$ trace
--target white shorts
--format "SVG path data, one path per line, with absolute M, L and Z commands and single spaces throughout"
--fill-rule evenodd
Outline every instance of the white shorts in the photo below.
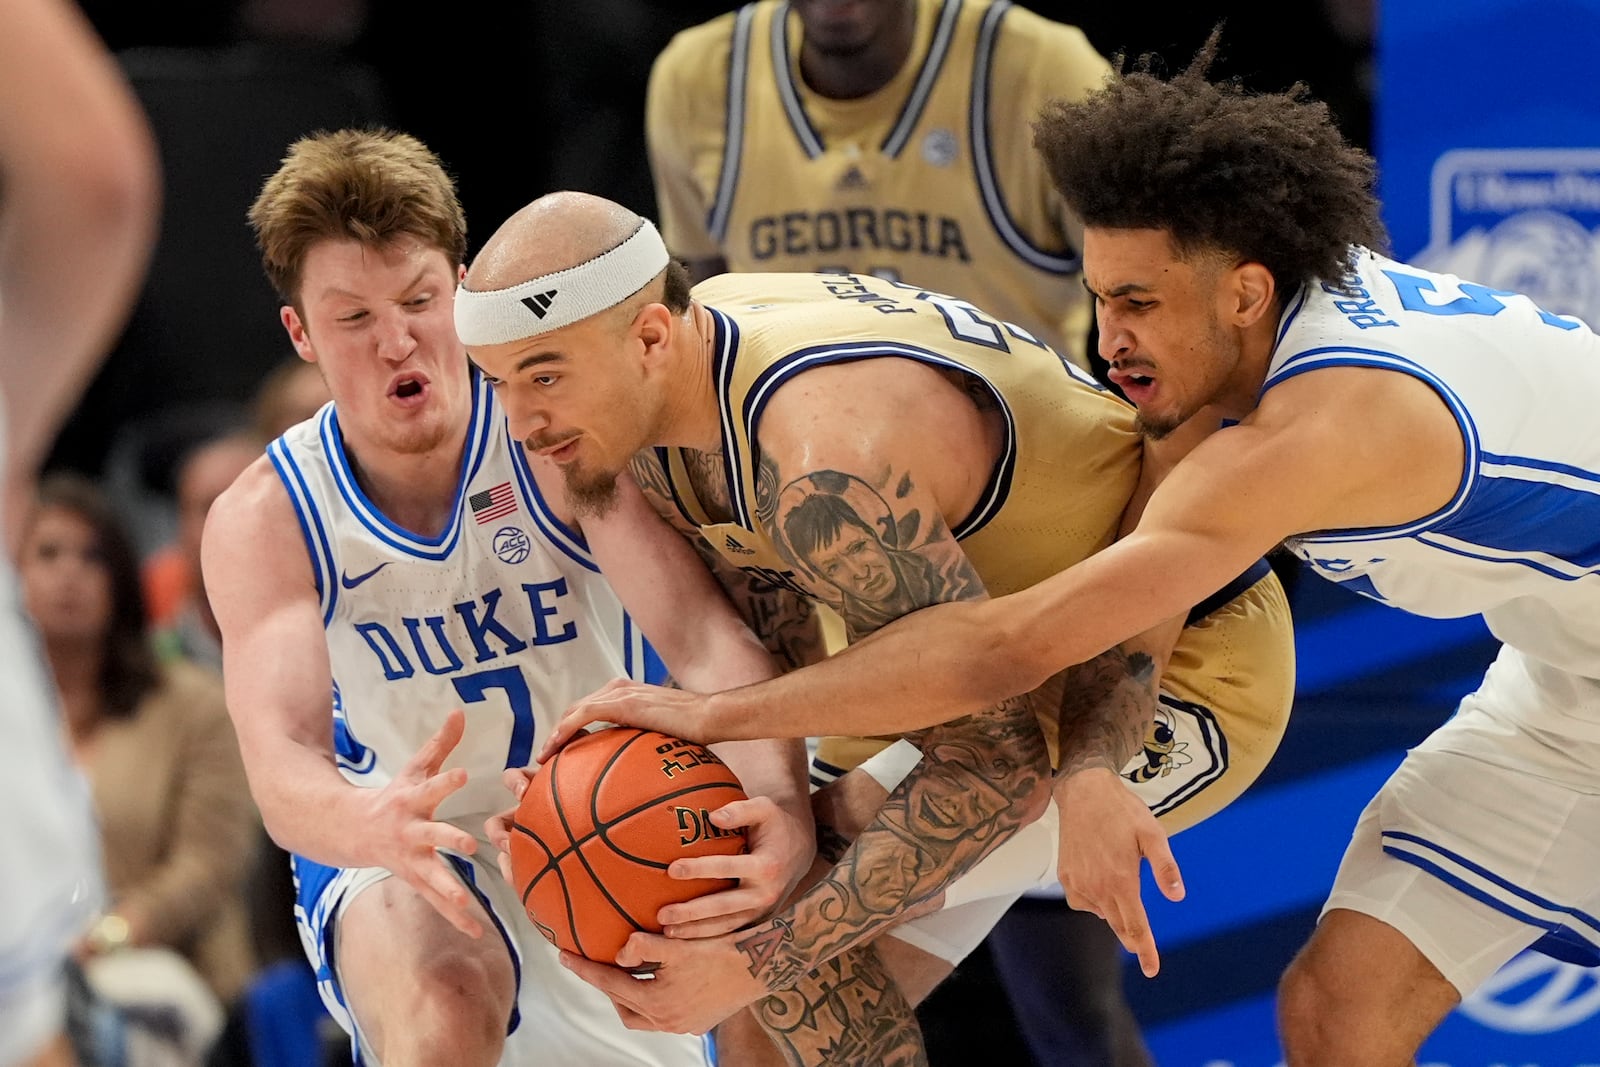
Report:
M 1504 648 L 1478 691 L 1464 699 L 1456 715 L 1409 753 L 1361 816 L 1323 912 L 1340 907 L 1375 917 L 1403 933 L 1465 997 L 1521 950 L 1531 946 L 1559 959 L 1594 967 L 1600 960 L 1600 740 L 1556 734 L 1544 728 L 1551 717 L 1538 715 L 1539 726 L 1530 726 L 1528 710 L 1546 695 L 1530 681 L 1520 653 Z
M 0 767 L 0 921 L 0 1063 L 9 1064 L 34 1056 L 60 1029 L 65 1011 L 63 968 L 69 949 L 86 931 L 103 902 L 98 836 L 87 784 L 66 757 L 53 687 L 41 661 L 34 632 L 16 609 L 9 571 L 0 572 Z
M 531 925 L 513 889 L 498 872 L 492 847 L 483 841 L 474 857 L 448 856 L 460 878 L 488 910 L 511 955 L 518 985 L 516 1003 L 509 1026 L 501 1067 L 548 1067 L 553 1064 L 580 1064 L 585 1067 L 710 1067 L 714 1062 L 708 1037 L 626 1030 L 608 998 L 559 964 L 557 950 Z M 317 973 L 319 991 L 332 1016 L 351 1034 L 355 1063 L 371 1067 L 377 1064 L 345 1005 L 334 947 L 338 914 L 362 892 L 393 874 L 381 868 L 334 869 L 294 856 L 297 890 L 296 919 L 307 955 Z

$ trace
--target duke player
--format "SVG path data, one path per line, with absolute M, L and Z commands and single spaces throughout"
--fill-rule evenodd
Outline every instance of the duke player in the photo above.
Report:
M 1029 331 L 1081 364 L 1089 309 L 1079 286 L 1081 232 L 1056 195 L 1018 115 L 1032 114 L 1051 97 L 1078 98 L 1102 84 L 1111 68 L 1076 28 L 1052 22 L 1005 0 L 762 0 L 679 34 L 654 63 L 647 98 L 647 134 L 663 237 L 697 280 L 722 271 L 848 271 L 897 278 L 964 298 Z
M 1215 37 L 1187 71 L 1165 83 L 1142 66 L 1083 103 L 1052 106 L 1037 124 L 1038 142 L 1069 205 L 1086 220 L 1086 283 L 1097 301 L 1103 351 L 1152 436 L 1168 432 L 1211 403 L 1240 421 L 1203 442 L 1160 486 L 1131 537 L 1032 589 L 987 603 L 922 611 L 884 630 L 867 646 L 766 685 L 677 709 L 680 730 L 708 711 L 712 737 L 729 717 L 759 716 L 776 733 L 784 722 L 846 721 L 877 730 L 931 720 L 1020 687 L 1162 618 L 1282 539 L 1322 575 L 1400 609 L 1435 618 L 1481 614 L 1504 645 L 1478 690 L 1463 700 L 1455 716 L 1410 753 L 1360 818 L 1317 929 L 1284 978 L 1278 1015 L 1291 1065 L 1407 1065 L 1446 1013 L 1511 957 L 1530 945 L 1568 961 L 1600 962 L 1600 426 L 1600 339 L 1580 321 L 1547 313 L 1527 297 L 1396 262 L 1370 250 L 1383 242 L 1369 156 L 1343 143 L 1323 106 L 1295 95 L 1253 96 L 1206 80 Z M 1107 914 L 1126 939 L 1148 937 L 1133 878 L 1079 886 L 1077 897 Z
M 281 437 L 212 507 L 203 539 L 203 570 L 223 636 L 225 681 L 252 790 L 270 832 L 296 859 L 298 925 L 330 1011 L 351 1031 L 360 1061 L 390 1064 L 704 1064 L 706 1052 L 695 1038 L 627 1034 L 607 1002 L 559 967 L 482 842 L 487 820 L 513 803 L 500 778 L 529 762 L 533 743 L 567 701 L 610 678 L 641 675 L 647 658 L 641 627 L 687 685 L 720 685 L 770 674 L 770 660 L 696 561 L 633 493 L 576 533 L 564 502 L 540 483 L 549 475 L 507 436 L 504 416 L 454 336 L 451 307 L 466 238 L 456 194 L 437 159 L 413 138 L 384 131 L 339 131 L 298 141 L 249 210 L 269 277 L 285 302 L 281 318 L 299 355 L 322 370 L 334 402 Z M 723 874 L 747 879 L 718 905 L 728 927 L 773 906 L 811 860 L 801 750 L 775 742 L 723 753 L 756 799 L 718 817 L 749 828 L 753 852 Z
M 0 265 L 0 394 L 4 399 L 4 440 L 0 450 L 7 543 L 0 573 L 0 810 L 0 1064 L 60 1065 L 74 1062 L 61 1031 L 64 1013 L 63 965 L 72 946 L 85 934 L 102 899 L 99 849 L 88 789 L 66 757 L 53 686 L 34 631 L 22 614 L 10 554 L 34 489 L 35 475 L 65 414 L 102 358 L 132 305 L 153 245 L 159 202 L 159 161 L 143 114 L 110 55 L 74 6 L 57 0 L 21 0 L 8 6 L 0 47 Z
M 533 202 L 501 226 L 472 265 L 456 303 L 457 331 L 503 398 L 514 433 L 561 465 L 570 491 L 597 504 L 629 461 L 658 510 L 716 557 L 730 584 L 759 576 L 775 594 L 804 597 L 836 609 L 857 639 L 930 604 L 1022 589 L 1110 543 L 1141 481 L 1141 449 L 1130 409 L 1020 327 L 994 320 L 964 301 L 876 278 L 828 274 L 727 274 L 690 287 L 653 226 L 614 203 L 563 192 Z M 1049 772 L 1058 747 L 1064 765 L 1092 759 L 1145 767 L 1143 745 L 1161 677 L 1161 711 L 1184 735 L 1191 761 L 1135 788 L 1174 825 L 1188 825 L 1240 795 L 1277 747 L 1292 690 L 1292 648 L 1283 593 L 1267 566 L 1243 567 L 1143 639 L 1025 694 L 892 745 L 819 708 L 841 735 L 818 754 L 842 769 L 865 763 L 819 801 L 839 806 L 827 826 L 855 840 L 807 893 L 770 920 L 721 939 L 632 941 L 663 964 L 650 984 L 576 958 L 568 962 L 613 995 L 635 1026 L 701 1030 L 754 1000 L 789 1062 L 915 1062 L 919 1051 L 884 1026 L 871 1046 L 850 1046 L 837 1031 L 853 1018 L 900 1018 L 965 956 L 1021 892 L 1051 878 L 1057 835 Z M 755 716 L 736 728 L 766 737 L 767 723 Z M 1114 775 L 1102 792 L 1134 797 Z M 1063 842 L 1085 828 L 1062 825 Z M 747 600 L 752 619 L 769 610 Z

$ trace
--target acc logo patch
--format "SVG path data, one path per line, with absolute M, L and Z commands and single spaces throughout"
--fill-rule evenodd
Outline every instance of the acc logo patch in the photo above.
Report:
M 492 546 L 497 557 L 507 564 L 517 564 L 526 560 L 531 553 L 531 543 L 527 535 L 518 527 L 508 526 L 498 529 L 494 534 Z

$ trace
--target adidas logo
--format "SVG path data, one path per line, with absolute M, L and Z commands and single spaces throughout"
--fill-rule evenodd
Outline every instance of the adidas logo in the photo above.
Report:
M 747 555 L 751 555 L 755 554 L 755 550 L 745 547 L 732 536 L 728 535 L 725 540 L 726 547 L 730 550 L 737 553 Z
M 857 165 L 852 164 L 835 185 L 837 191 L 853 190 L 866 188 L 869 183 Z
M 520 301 L 541 320 L 547 315 L 547 311 L 557 294 L 557 290 L 552 290 L 524 298 Z

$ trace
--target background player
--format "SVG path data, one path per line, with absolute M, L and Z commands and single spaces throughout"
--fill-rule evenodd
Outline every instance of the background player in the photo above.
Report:
M 1402 763 L 1361 817 L 1316 931 L 1283 980 L 1278 1015 L 1290 1064 L 1410 1064 L 1425 1038 L 1464 995 L 1529 945 L 1569 962 L 1600 962 L 1595 872 L 1600 831 L 1600 604 L 1594 592 L 1600 537 L 1594 515 L 1600 451 L 1591 411 L 1600 392 L 1600 339 L 1579 321 L 1547 313 L 1526 297 L 1395 262 L 1370 250 L 1383 242 L 1370 157 L 1342 142 L 1324 107 L 1295 94 L 1256 96 L 1205 80 L 1216 38 L 1170 83 L 1139 69 L 1083 103 L 1053 106 L 1038 123 L 1038 141 L 1067 200 L 1086 221 L 1086 280 L 1098 303 L 1103 350 L 1151 434 L 1164 433 L 1210 402 L 1242 421 L 1205 441 L 1161 485 L 1132 536 L 1082 564 L 1013 598 L 917 613 L 820 666 L 747 691 L 674 705 L 670 718 L 691 737 L 739 736 L 741 721 L 802 734 L 836 719 L 876 729 L 906 728 L 995 699 L 1158 619 L 1234 566 L 1283 539 L 1315 570 L 1353 590 L 1428 617 L 1480 614 L 1504 644 L 1479 689 Z M 1134 879 L 1078 887 L 1127 939 L 1143 919 Z
M 40 465 L 62 420 L 101 361 L 130 309 L 153 246 L 160 196 L 159 164 L 146 120 L 110 55 L 73 5 L 57 0 L 20 0 L 7 6 L 5 34 L 0 34 L 0 352 L 0 395 L 4 402 L 3 499 L 7 551 L 0 565 L 0 649 L 0 700 L 6 725 L 0 751 L 0 780 L 6 817 L 0 825 L 0 852 L 7 857 L 0 883 L 0 958 L 7 962 L 0 984 L 0 1063 L 50 1064 L 74 1062 L 61 1032 L 64 1008 L 62 967 L 70 947 L 84 934 L 102 900 L 97 837 L 87 791 L 63 751 L 53 687 L 38 652 L 36 637 L 20 611 L 12 558 Z
M 560 1058 L 594 1064 L 703 1064 L 699 1042 L 673 1036 L 625 1034 L 605 1000 L 563 971 L 478 843 L 486 819 L 512 802 L 499 779 L 504 768 L 526 765 L 534 739 L 565 700 L 604 680 L 645 668 L 641 626 L 685 684 L 770 674 L 771 662 L 679 540 L 632 493 L 577 534 L 562 500 L 539 482 L 547 474 L 507 437 L 503 417 L 453 335 L 451 306 L 465 248 L 464 217 L 440 161 L 414 138 L 386 132 L 341 131 L 297 141 L 249 211 L 269 277 L 285 302 L 281 318 L 299 355 L 322 369 L 334 402 L 283 435 L 210 509 L 202 548 L 206 585 L 222 630 L 227 691 L 253 793 L 273 838 L 296 854 L 300 928 L 330 1010 L 356 1037 L 360 1057 L 385 1063 L 525 1064 Z M 758 799 L 723 816 L 749 828 L 754 855 L 739 858 L 745 884 L 722 900 L 738 922 L 775 904 L 811 860 L 800 746 L 763 743 L 722 752 Z M 600 559 L 638 617 L 630 618 L 595 564 Z
M 1110 542 L 1141 474 L 1131 412 L 1018 326 L 996 322 L 962 301 L 869 278 L 832 275 L 725 275 L 689 289 L 652 226 L 611 202 L 575 193 L 537 200 L 497 230 L 473 264 L 456 302 L 457 330 L 506 403 L 514 434 L 561 466 L 572 495 L 600 507 L 617 473 L 646 444 L 636 470 L 660 509 L 734 568 L 835 607 L 858 636 L 907 609 L 1023 586 Z M 1152 651 L 1117 649 L 1067 678 L 919 737 L 884 749 L 855 781 L 865 802 L 829 824 L 844 832 L 871 823 L 820 883 L 778 917 L 726 939 L 647 942 L 663 965 L 649 984 L 616 970 L 566 961 L 614 996 L 633 1025 L 699 1031 L 767 992 L 766 1018 L 795 1059 L 879 1062 L 913 1054 L 888 1043 L 842 1053 L 831 1029 L 839 1015 L 891 1016 L 900 996 L 918 1000 L 977 942 L 1020 891 L 1050 877 L 1055 836 L 1049 770 L 1058 729 L 1067 758 L 1123 764 L 1140 750 L 1160 669 L 1182 616 L 1147 642 Z M 1236 795 L 1261 767 L 1280 736 L 1291 688 L 1287 606 L 1264 564 L 1187 630 L 1168 686 L 1197 718 L 1223 717 L 1229 756 L 1207 761 L 1207 775 L 1165 782 L 1177 818 L 1196 819 Z M 943 905 L 944 912 L 876 936 L 908 915 Z M 952 881 L 994 851 L 981 877 Z M 1126 796 L 1114 773 L 1099 789 Z M 1048 818 L 1011 839 L 1043 810 Z M 694 917 L 687 904 L 669 922 Z
M 1092 366 L 1085 343 L 1090 310 L 1080 285 L 1081 228 L 1064 210 L 1019 115 L 1033 114 L 1050 97 L 1079 98 L 1107 79 L 1111 69 L 1078 29 L 1047 20 L 1017 5 L 979 0 L 796 0 L 763 0 L 678 34 L 653 65 L 646 101 L 646 133 L 663 238 L 697 280 L 725 271 L 842 271 L 901 279 L 968 299 L 1004 320 L 1018 323 L 1083 367 Z M 1136 1065 L 1150 1062 L 1122 988 L 1118 942 L 1100 918 L 1065 908 L 1054 885 L 1039 893 L 1038 915 L 1024 936 L 1037 940 L 1046 923 L 1056 946 L 1048 978 L 1027 968 L 1028 953 L 996 954 L 1003 982 L 1050 986 L 1053 1012 L 1019 1019 L 1035 1049 L 1057 1058 L 1064 1046 L 1083 1050 L 1073 1063 Z M 826 764 L 813 765 L 814 781 L 827 780 Z M 993 937 L 1013 936 L 1003 919 Z M 835 626 L 829 644 L 843 643 Z
M 1018 115 L 1031 115 L 1050 98 L 1077 99 L 1103 84 L 1111 69 L 1078 29 L 1048 21 L 1017 5 L 986 0 L 864 0 L 846 5 L 824 0 L 763 0 L 678 34 L 654 64 L 647 94 L 646 131 L 663 238 L 697 281 L 721 271 L 843 271 L 874 274 L 961 296 L 1032 333 L 1085 367 L 1088 306 L 1079 287 L 1081 228 L 1065 211 Z

